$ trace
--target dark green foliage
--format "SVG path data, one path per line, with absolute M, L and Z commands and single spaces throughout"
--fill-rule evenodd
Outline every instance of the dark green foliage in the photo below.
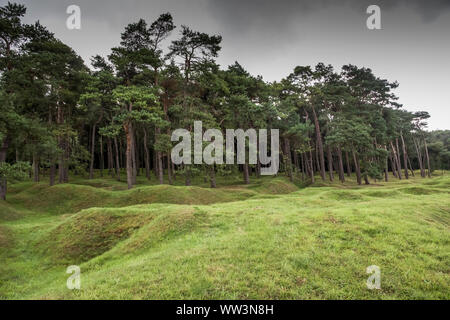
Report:
M 393 91 L 399 85 L 375 76 L 371 69 L 348 64 L 337 71 L 330 65 L 320 63 L 315 66 L 298 66 L 283 80 L 269 84 L 259 76 L 250 75 L 238 61 L 224 70 L 214 61 L 221 49 L 222 37 L 194 30 L 182 25 L 178 38 L 169 43 L 164 43 L 176 27 L 170 13 L 161 14 L 153 23 L 141 19 L 126 26 L 119 43 L 107 58 L 96 55 L 91 59 L 91 71 L 75 52 L 38 23 L 28 25 L 21 21 L 27 10 L 23 5 L 9 3 L 0 8 L 0 142 L 0 163 L 12 166 L 20 160 L 32 163 L 31 175 L 36 183 L 44 175 L 50 177 L 50 184 L 68 182 L 69 171 L 82 176 L 88 171 L 90 180 L 94 178 L 96 169 L 102 175 L 105 168 L 120 181 L 120 170 L 126 168 L 128 187 L 132 188 L 144 169 L 147 179 L 151 179 L 152 170 L 162 185 L 166 171 L 169 184 L 173 184 L 178 173 L 183 175 L 188 186 L 194 176 L 202 176 L 216 188 L 215 176 L 243 172 L 243 181 L 248 184 L 253 174 L 259 178 L 261 165 L 171 165 L 170 153 L 173 145 L 170 139 L 172 131 L 179 128 L 192 130 L 195 121 L 203 121 L 203 130 L 217 128 L 223 132 L 227 129 L 280 129 L 281 169 L 292 181 L 301 179 L 303 184 L 314 183 L 318 173 L 325 183 L 327 170 L 330 181 L 338 173 L 341 183 L 354 172 L 360 184 L 388 178 L 391 171 L 398 179 L 409 178 L 417 168 L 422 177 L 431 176 L 434 169 L 450 169 L 450 139 L 447 131 L 426 133 L 428 112 L 411 113 L 401 108 Z M 2 193 L 6 190 L 6 173 L 0 182 Z

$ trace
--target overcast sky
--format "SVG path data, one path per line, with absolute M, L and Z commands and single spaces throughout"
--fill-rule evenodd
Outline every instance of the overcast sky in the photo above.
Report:
M 400 85 L 396 92 L 405 108 L 412 111 L 427 110 L 432 116 L 429 122 L 431 129 L 449 129 L 450 83 L 450 0 L 369 0 L 276 0 L 104 0 L 17 0 L 28 7 L 27 22 L 39 20 L 59 38 L 72 47 L 88 62 L 90 57 L 96 54 L 107 55 L 111 47 L 118 45 L 124 26 L 141 18 L 151 22 L 164 12 L 171 12 L 177 26 L 184 24 L 199 31 L 223 35 L 223 47 L 218 61 L 224 68 L 237 60 L 254 75 L 262 75 L 266 81 L 279 80 L 287 75 L 298 65 L 314 65 L 319 62 L 330 63 L 338 69 L 344 64 L 350 63 L 371 68 L 375 74 L 391 81 L 398 81 Z M 66 9 L 71 3 L 80 6 L 82 15 L 82 30 L 68 30 L 65 25 L 67 17 Z M 366 26 L 367 17 L 366 10 L 371 3 L 381 6 L 382 30 L 368 30 Z M 5 4 L 7 0 L 0 0 L 0 4 Z M 174 37 L 179 35 L 176 29 Z

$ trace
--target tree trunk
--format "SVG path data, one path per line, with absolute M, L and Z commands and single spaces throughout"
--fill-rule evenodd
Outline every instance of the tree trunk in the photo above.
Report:
M 173 184 L 173 180 L 172 165 L 171 157 L 169 153 L 167 155 L 167 163 L 168 175 L 169 185 L 171 185 Z
M 417 155 L 417 159 L 419 164 L 420 172 L 421 170 L 421 175 L 424 179 L 425 175 L 425 172 L 423 164 L 422 157 L 420 150 L 420 149 L 416 140 L 413 135 L 413 140 L 415 147 Z
M 291 159 L 290 142 L 288 138 L 284 138 L 284 142 L 286 159 L 286 167 L 290 181 L 293 182 L 292 162 Z
M 331 149 L 329 145 L 327 148 L 328 168 L 330 181 L 332 182 L 334 181 L 333 166 L 333 159 Z
M 401 157 L 400 153 L 399 144 L 398 138 L 396 138 L 396 144 L 395 146 L 396 150 L 395 150 L 396 152 L 398 167 L 400 173 L 402 170 Z
M 406 147 L 404 139 L 402 132 L 400 132 L 400 134 L 402 145 L 403 156 L 404 166 L 405 178 L 408 179 L 409 179 L 408 166 L 408 162 L 407 164 L 408 158 L 408 156 Z
M 385 177 L 385 182 L 388 182 L 389 181 L 388 166 L 388 161 L 386 157 L 385 163 L 386 161 L 384 173 Z
M 69 158 L 69 154 L 68 149 L 66 149 L 65 153 L 65 157 L 66 161 L 65 159 L 66 162 L 64 166 L 64 177 L 63 179 L 64 183 L 68 183 L 69 181 L 69 168 L 67 162 L 67 161 Z
M 140 176 L 141 174 L 142 165 L 141 160 L 141 153 L 142 145 L 140 142 L 139 137 L 135 131 L 135 142 L 136 160 L 136 166 L 137 176 Z
M 49 159 L 50 163 L 49 182 L 49 187 L 54 186 L 55 182 L 56 169 L 55 162 L 55 161 L 52 155 L 50 155 Z M 50 105 L 49 108 L 49 114 L 48 123 L 51 127 L 52 123 L 52 109 Z
M 338 160 L 339 178 L 342 183 L 345 182 L 345 178 L 343 162 L 342 155 L 342 151 L 340 147 L 337 148 Z
M 164 170 L 163 165 L 161 152 L 159 151 L 157 151 L 157 158 L 158 174 L 159 184 L 163 184 L 164 182 Z
M 94 165 L 95 147 L 95 138 L 96 128 L 97 124 L 94 124 L 92 128 L 91 143 L 91 155 L 90 164 L 89 179 L 93 179 L 94 175 Z
M 293 153 L 294 163 L 294 170 L 295 168 L 294 172 L 297 173 L 298 173 L 299 169 L 300 169 L 299 164 L 298 154 L 296 150 L 295 149 Z M 259 161 L 258 162 L 259 164 Z
M 313 160 L 312 151 L 311 149 L 309 153 L 310 155 L 310 172 L 311 182 L 314 183 L 315 183 L 315 173 L 313 169 Z
M 388 156 L 386 156 L 385 161 L 385 182 L 388 182 L 389 180 L 389 176 L 388 172 L 389 174 L 388 168 L 389 170 L 388 165 L 389 165 L 388 162 Z M 386 151 L 387 153 L 387 148 L 385 144 L 384 148 Z
M 415 175 L 410 159 L 408 155 L 407 159 L 411 173 L 412 176 L 415 177 Z
M 112 145 L 111 138 L 108 137 L 107 141 L 107 145 L 108 163 L 108 172 L 113 178 L 114 176 L 113 169 L 114 167 L 113 160 Z
M 301 171 L 301 175 L 302 181 L 304 181 L 306 172 L 305 167 L 305 159 L 304 161 L 305 156 L 304 153 L 301 153 L 300 155 Z
M 33 181 L 36 183 L 40 182 L 39 171 L 39 161 L 38 157 L 34 154 L 33 155 L 33 161 L 32 165 L 33 171 Z
M 390 161 L 393 174 L 393 175 L 396 179 L 398 176 L 397 174 L 395 162 L 393 157 L 392 152 L 390 152 L 389 157 Z
M 59 158 L 58 167 L 58 182 L 60 183 L 64 183 L 64 157 L 62 153 Z
M 116 173 L 117 181 L 120 181 L 120 164 L 119 149 L 118 144 L 117 137 L 114 137 L 114 141 L 116 154 Z
M 301 180 L 304 181 L 304 168 L 303 153 L 300 153 L 299 160 L 299 172 L 301 169 Z
M 100 142 L 99 140 L 100 148 L 100 175 L 103 179 L 104 164 L 104 160 L 103 145 L 103 139 L 101 135 L 99 136 Z
M 306 153 L 306 152 L 302 154 L 303 158 L 304 158 L 305 174 L 306 176 L 310 176 L 311 175 L 309 161 L 310 161 L 309 158 L 309 153 Z
M 362 184 L 361 173 L 359 164 L 359 160 L 354 150 L 352 152 L 354 161 L 356 174 L 357 178 L 357 182 L 360 186 Z
M 2 200 L 6 200 L 7 186 L 7 181 L 4 177 L 0 182 L 0 199 Z
M 258 157 L 257 161 L 256 174 L 256 175 L 258 179 L 261 177 L 261 163 Z
M 146 178 L 149 180 L 151 180 L 150 167 L 150 158 L 148 146 L 148 139 L 147 132 L 146 128 L 143 129 L 144 133 L 144 139 L 143 144 L 144 144 L 145 162 L 145 166 Z
M 369 182 L 367 174 L 364 174 L 364 180 L 366 185 L 370 185 L 370 182 Z
M 164 170 L 162 162 L 162 158 L 161 151 L 157 150 L 156 151 L 156 164 L 157 174 L 159 182 L 159 184 L 163 184 L 164 182 Z M 159 134 L 160 136 L 160 130 L 159 128 L 155 128 L 155 146 L 157 141 Z
M 175 164 L 171 161 L 170 160 L 172 170 L 171 171 L 174 182 L 176 179 L 176 175 Z
M 65 148 L 64 143 L 64 138 L 60 136 L 58 136 L 58 145 L 61 149 L 61 153 L 59 157 L 58 168 L 58 177 L 59 183 L 63 183 L 64 181 L 64 152 Z M 61 107 L 58 102 L 57 111 L 57 124 L 61 126 L 64 122 L 63 116 L 63 112 Z
M 398 156 L 397 153 L 396 149 L 391 140 L 391 143 L 390 143 L 393 154 L 394 161 L 395 161 L 397 176 L 399 180 L 402 180 L 401 167 L 400 161 Z
M 119 160 L 119 168 L 123 168 L 125 167 L 124 162 L 124 157 L 125 155 L 123 151 L 123 143 L 121 138 L 119 141 L 118 139 L 118 144 L 119 150 L 118 148 Z
M 314 173 L 315 174 L 318 170 L 320 173 L 320 166 L 319 153 L 317 145 L 317 140 L 315 143 L 315 154 L 313 154 L 313 156 L 315 160 L 316 161 L 312 163 L 311 167 Z
M 9 145 L 9 137 L 5 137 L 3 140 L 2 145 L 0 149 L 0 164 L 4 162 L 6 162 L 7 153 Z
M 185 169 L 185 185 L 187 186 L 191 186 L 191 176 L 190 165 L 184 165 Z
M 249 176 L 249 165 L 246 160 L 245 164 L 243 164 L 243 176 L 244 182 L 245 184 L 249 184 L 250 183 Z
M 56 170 L 56 165 L 52 162 L 51 166 L 50 167 L 50 179 L 49 184 L 50 186 L 54 186 L 55 182 Z
M 214 165 L 211 165 L 210 168 L 210 184 L 211 188 L 215 188 L 217 187 L 216 185 L 215 170 Z
M 424 140 L 425 154 L 427 163 L 428 173 L 428 177 L 431 178 L 431 169 L 429 156 L 427 144 L 425 136 L 423 139 Z
M 137 169 L 136 150 L 135 131 L 133 126 L 130 124 L 131 144 L 131 150 L 132 170 L 132 179 L 133 185 L 135 185 L 137 181 Z
M 0 165 L 5 162 L 6 162 L 7 151 L 9 146 L 9 137 L 5 137 L 2 143 L 2 145 L 0 149 Z M 2 200 L 6 200 L 7 184 L 7 180 L 6 178 L 2 178 L 1 180 L 0 178 L 0 199 Z
M 351 167 L 351 165 L 349 159 L 348 153 L 349 152 L 345 151 L 346 164 L 347 168 L 347 176 L 350 177 L 352 172 Z
M 127 144 L 126 151 L 126 165 L 127 179 L 128 189 L 132 189 L 133 187 L 133 178 L 132 157 L 132 144 L 133 142 L 132 137 L 131 126 L 129 122 L 128 122 L 124 125 L 124 129 L 126 136 L 126 140 Z
M 319 122 L 318 119 L 314 106 L 312 106 L 312 109 L 315 128 L 316 138 L 320 162 L 320 168 L 318 168 L 320 171 L 321 176 L 323 181 L 325 181 L 325 166 L 324 153 L 322 139 Z

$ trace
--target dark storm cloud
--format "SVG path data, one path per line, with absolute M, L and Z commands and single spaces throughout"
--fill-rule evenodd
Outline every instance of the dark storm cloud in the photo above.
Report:
M 375 4 L 380 6 L 382 10 L 388 10 L 400 6 L 407 8 L 411 8 L 421 16 L 425 22 L 430 22 L 434 20 L 441 14 L 450 9 L 450 0 L 430 0 L 426 1 L 422 0 L 343 0 L 339 1 L 333 0 L 319 0 L 315 1 L 301 0 L 236 0 L 211 0 L 209 3 L 211 11 L 216 17 L 228 22 L 231 27 L 244 31 L 249 28 L 261 26 L 268 26 L 287 27 L 296 19 L 328 7 L 339 7 L 346 6 L 359 11 L 364 10 L 371 4 Z
M 415 1 L 411 1 L 412 6 L 415 7 L 418 12 L 422 14 L 422 16 L 427 23 L 434 20 L 441 14 L 449 10 L 450 10 L 450 0 L 435 0 L 421 1 L 417 0 Z

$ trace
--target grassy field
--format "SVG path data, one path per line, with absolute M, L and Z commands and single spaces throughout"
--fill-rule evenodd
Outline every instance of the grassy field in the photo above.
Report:
M 217 191 L 207 188 L 207 183 L 198 180 L 195 187 L 149 185 L 140 177 L 138 188 L 128 191 L 125 184 L 106 178 L 91 180 L 73 178 L 71 184 L 48 187 L 46 183 L 34 184 L 30 182 L 14 184 L 10 187 L 7 202 L 0 202 L 0 299 L 450 299 L 450 175 L 446 174 L 428 179 L 415 178 L 405 181 L 380 182 L 358 187 L 353 180 L 344 184 L 319 182 L 309 187 L 293 184 L 283 177 L 256 179 L 248 186 L 240 185 L 240 177 L 219 179 Z M 78 264 L 81 268 L 81 290 L 67 290 L 66 267 Z M 375 264 L 381 268 L 381 290 L 368 290 L 366 268 Z

